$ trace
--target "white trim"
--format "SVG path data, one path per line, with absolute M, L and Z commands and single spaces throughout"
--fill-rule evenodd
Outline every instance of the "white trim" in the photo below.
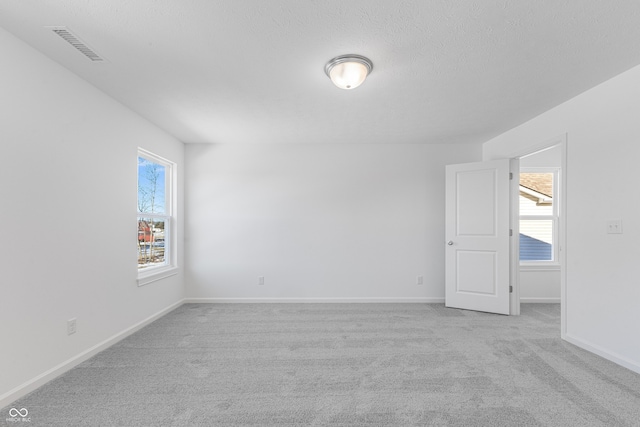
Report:
M 162 164 L 166 166 L 172 167 L 175 163 L 170 160 L 169 160 L 154 153 L 141 147 L 138 147 L 138 154 L 148 158 L 147 160 L 152 160 L 157 163 Z
M 537 271 L 535 272 L 544 271 L 561 271 L 561 267 L 559 263 L 548 263 L 542 264 L 524 263 L 520 263 L 520 272 L 530 272 Z
M 510 158 L 510 171 L 512 175 L 510 182 L 509 219 L 510 223 L 510 263 L 509 261 L 510 289 L 509 315 L 516 316 L 520 315 L 520 279 L 519 254 L 520 250 L 519 239 L 520 229 L 519 206 L 519 179 L 514 179 L 520 175 L 520 160 L 517 158 Z
M 175 266 L 164 266 L 156 268 L 150 267 L 149 271 L 139 272 L 138 276 L 137 283 L 139 287 L 160 280 L 177 274 L 179 269 Z
M 559 218 L 558 244 L 559 260 L 561 267 L 561 337 L 564 338 L 567 332 L 567 307 L 569 303 L 567 296 L 567 221 L 568 214 L 567 205 L 567 182 L 568 162 L 567 158 L 568 148 L 568 137 L 566 133 L 559 137 L 561 141 L 559 145 L 561 152 L 561 167 L 558 176 L 559 208 L 557 214 Z
M 513 151 L 505 153 L 499 154 L 502 156 L 508 158 L 517 158 L 521 159 L 530 155 L 539 153 L 545 151 L 565 142 L 566 142 L 567 138 L 567 133 L 562 134 L 557 136 L 541 142 L 534 143 L 525 147 L 517 148 Z
M 146 218 L 151 218 L 149 217 L 161 219 L 168 220 L 172 217 L 171 216 L 166 214 L 151 213 L 145 212 L 138 212 L 137 216 L 143 219 Z
M 116 334 L 71 358 L 48 370 L 28 381 L 1 395 L 0 396 L 0 409 L 7 406 L 50 381 L 58 377 L 97 354 L 136 332 L 154 321 L 177 308 L 183 304 L 183 300 L 181 300 L 165 308 L 134 325 Z
M 557 298 L 546 297 L 542 298 L 528 297 L 521 297 L 520 300 L 521 303 L 547 303 L 560 304 L 561 302 L 561 298 L 557 297 Z
M 311 297 L 312 298 L 276 298 L 262 297 L 254 298 L 250 297 L 248 298 L 185 298 L 183 303 L 277 303 L 436 303 L 441 304 L 445 302 L 444 297 L 440 298 L 420 297 L 365 297 L 343 298 Z
M 625 357 L 594 344 L 566 333 L 563 339 L 574 345 L 597 355 L 617 364 L 637 373 L 640 374 L 640 363 L 636 361 L 633 361 Z
M 525 167 L 521 168 L 520 172 L 525 173 L 529 172 L 548 173 L 554 173 L 559 171 L 562 167 L 554 166 L 547 166 L 533 167 Z M 523 156 L 520 156 L 520 159 L 541 153 L 547 150 L 542 150 L 540 151 Z M 554 190 L 558 190 L 555 187 L 555 181 L 554 184 Z M 554 148 L 554 146 L 547 148 L 549 149 Z

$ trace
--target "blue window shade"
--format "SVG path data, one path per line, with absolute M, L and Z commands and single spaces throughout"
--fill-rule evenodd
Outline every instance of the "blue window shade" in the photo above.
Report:
M 548 243 L 520 233 L 520 261 L 553 261 L 552 249 L 552 245 Z

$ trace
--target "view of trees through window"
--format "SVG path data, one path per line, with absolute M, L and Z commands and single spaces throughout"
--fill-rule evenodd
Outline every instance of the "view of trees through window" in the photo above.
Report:
M 144 157 L 138 156 L 138 236 L 137 240 L 138 252 L 138 269 L 166 264 L 166 253 L 165 242 L 169 227 L 167 202 L 166 198 L 167 180 L 166 166 L 157 163 Z

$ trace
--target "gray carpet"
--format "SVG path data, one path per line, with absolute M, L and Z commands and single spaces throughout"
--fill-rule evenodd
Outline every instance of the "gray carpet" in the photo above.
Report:
M 11 407 L 28 409 L 32 426 L 117 426 L 238 426 L 305 425 L 374 426 L 640 426 L 640 376 L 560 340 L 560 305 L 523 304 L 521 317 L 510 317 L 450 309 L 442 305 L 410 304 L 186 304 L 1 411 L 0 423 Z

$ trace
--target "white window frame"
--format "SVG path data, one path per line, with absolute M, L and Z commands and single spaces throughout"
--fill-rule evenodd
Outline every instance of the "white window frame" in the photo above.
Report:
M 556 167 L 524 167 L 520 169 L 520 173 L 553 173 L 553 190 L 552 215 L 519 215 L 519 220 L 552 220 L 552 254 L 553 260 L 549 261 L 544 260 L 536 261 L 529 260 L 525 261 L 520 261 L 520 265 L 524 271 L 529 270 L 554 270 L 560 268 L 559 225 L 559 218 L 560 212 L 559 199 L 560 201 L 559 192 L 560 168 Z
M 164 243 L 165 251 L 165 261 L 164 265 L 147 267 L 138 270 L 137 283 L 139 287 L 174 275 L 178 272 L 176 243 L 175 192 L 176 184 L 175 180 L 177 176 L 176 171 L 176 164 L 147 150 L 138 147 L 137 156 L 161 165 L 165 167 L 165 214 L 147 213 L 139 212 L 136 206 L 136 228 L 140 218 L 144 218 L 161 219 L 165 221 Z M 138 170 L 135 175 L 138 177 Z

